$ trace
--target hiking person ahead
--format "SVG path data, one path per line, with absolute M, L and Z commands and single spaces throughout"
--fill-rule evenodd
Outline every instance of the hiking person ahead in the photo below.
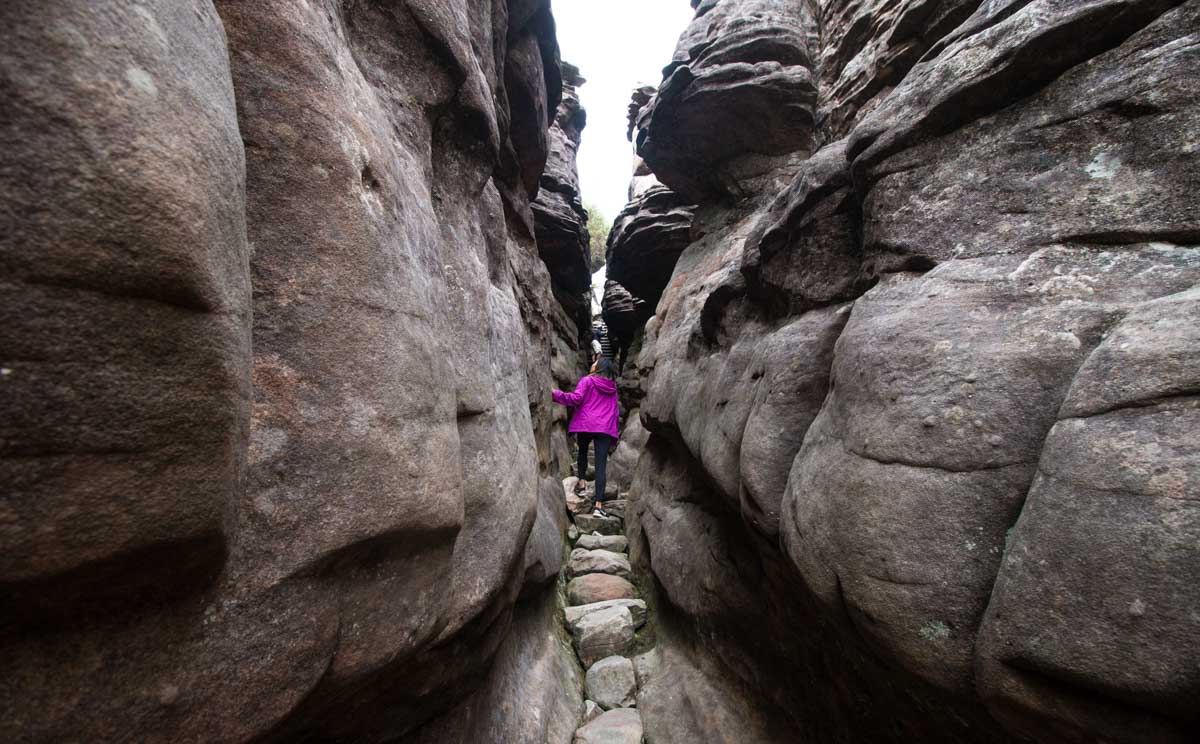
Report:
M 603 510 L 607 457 L 610 448 L 618 435 L 619 412 L 615 365 L 611 359 L 602 357 L 593 364 L 589 375 L 581 379 L 573 392 L 569 393 L 558 390 L 552 392 L 554 402 L 574 408 L 568 429 L 569 433 L 576 434 L 578 443 L 577 474 L 579 481 L 578 492 L 585 484 L 588 461 L 588 445 L 595 444 L 595 515 L 607 516 Z

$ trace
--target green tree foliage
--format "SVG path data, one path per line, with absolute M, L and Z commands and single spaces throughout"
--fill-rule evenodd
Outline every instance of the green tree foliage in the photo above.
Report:
M 584 205 L 588 213 L 587 227 L 590 238 L 590 247 L 591 265 L 593 272 L 605 264 L 605 251 L 607 238 L 611 227 L 611 221 L 606 218 L 596 205 L 588 203 Z

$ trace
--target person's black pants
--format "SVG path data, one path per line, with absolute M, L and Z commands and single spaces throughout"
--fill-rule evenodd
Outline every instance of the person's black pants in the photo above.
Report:
M 595 449 L 595 500 L 597 504 L 603 502 L 606 483 L 606 467 L 607 457 L 612 438 L 607 434 L 584 432 L 577 432 L 578 449 L 577 464 L 577 476 L 582 479 L 585 477 L 588 465 L 588 447 L 590 443 L 594 443 Z

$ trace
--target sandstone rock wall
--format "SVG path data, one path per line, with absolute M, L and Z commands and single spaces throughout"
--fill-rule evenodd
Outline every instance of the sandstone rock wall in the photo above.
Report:
M 567 650 L 544 642 L 564 525 L 559 481 L 566 454 L 562 412 L 551 409 L 549 390 L 579 375 L 578 321 L 562 303 L 579 268 L 569 245 L 538 248 L 532 201 L 546 172 L 568 172 L 582 117 L 577 102 L 551 131 L 563 86 L 548 1 L 283 2 L 94 2 L 4 3 L 0 54 L 3 310 L 2 518 L 0 737 L 7 741 L 396 741 L 427 725 L 464 733 L 479 721 L 429 722 L 466 699 L 542 690 L 554 706 L 489 708 L 488 728 L 513 741 L 567 741 L 577 719 L 579 680 Z M 554 192 L 580 218 L 570 194 Z
M 586 82 L 576 67 L 563 62 L 563 94 L 549 132 L 549 151 L 538 194 L 532 205 L 535 221 L 535 234 L 539 253 L 550 272 L 555 295 L 578 325 L 580 338 L 590 338 L 591 316 L 591 270 L 587 214 L 583 207 L 576 162 L 582 131 L 586 124 L 586 113 L 578 98 L 577 87 Z
M 664 186 L 698 203 L 686 244 L 661 292 L 638 365 L 648 373 L 640 415 L 650 434 L 636 472 L 631 556 L 654 576 L 660 612 L 660 667 L 639 703 L 648 733 L 658 741 L 759 741 L 1186 742 L 1197 728 L 1196 605 L 1200 598 L 1200 338 L 1197 334 L 1200 223 L 1197 85 L 1200 79 L 1200 2 L 1150 0 L 853 3 L 704 0 L 638 125 L 639 152 Z

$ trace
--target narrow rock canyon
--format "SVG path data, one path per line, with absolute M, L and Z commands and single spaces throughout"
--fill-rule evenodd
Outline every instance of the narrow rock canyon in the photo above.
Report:
M 628 201 L 609 233 L 601 314 L 621 362 L 622 437 L 609 462 L 610 516 L 592 516 L 592 492 L 576 495 L 568 410 L 550 400 L 588 372 L 592 321 L 589 237 L 576 159 L 590 132 L 578 92 L 595 72 L 563 62 L 551 0 L 59 0 L 0 3 L 0 402 L 0 739 L 7 742 L 526 744 L 1190 743 L 1200 721 L 1200 0 L 700 0 L 659 80 L 630 92 Z

